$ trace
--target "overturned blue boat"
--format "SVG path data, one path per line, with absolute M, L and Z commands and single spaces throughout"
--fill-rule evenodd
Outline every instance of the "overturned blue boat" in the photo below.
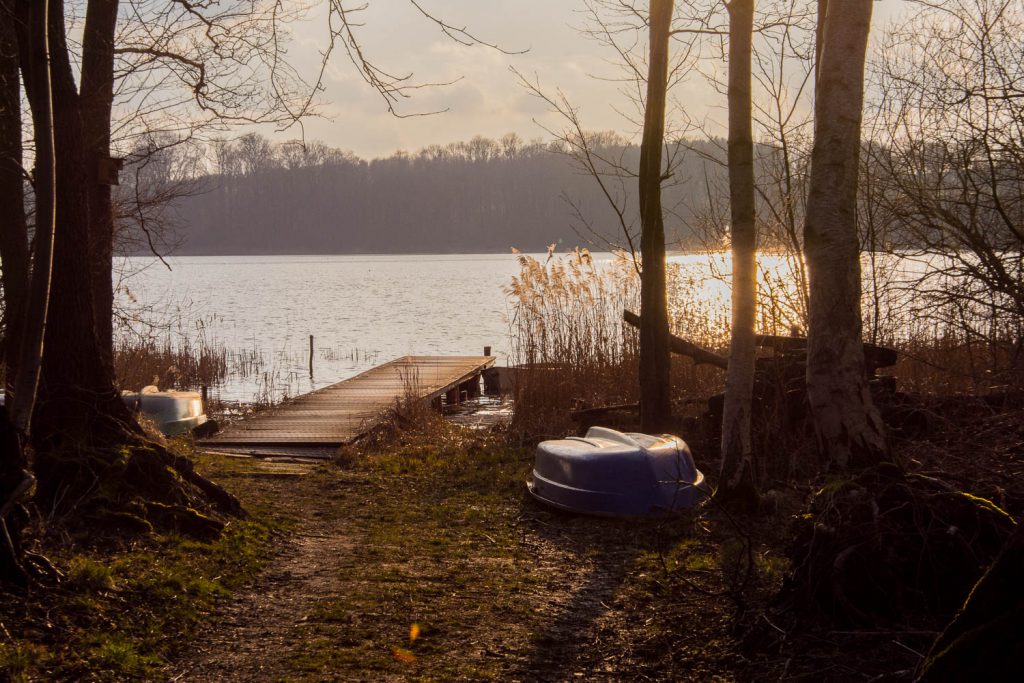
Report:
M 591 427 L 583 438 L 571 437 L 543 442 L 538 446 L 529 491 L 540 502 L 568 511 L 595 515 L 621 517 L 663 515 L 694 506 L 707 497 L 703 474 L 696 468 L 690 450 L 683 440 L 670 435 L 655 436 L 639 433 L 624 433 L 601 427 Z

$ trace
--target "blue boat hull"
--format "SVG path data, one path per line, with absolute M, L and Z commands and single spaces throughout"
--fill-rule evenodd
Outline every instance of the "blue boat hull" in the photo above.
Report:
M 540 502 L 563 510 L 601 516 L 624 517 L 654 516 L 668 514 L 692 507 L 707 497 L 703 475 L 695 468 L 689 449 L 681 439 L 666 435 L 656 437 L 642 434 L 625 434 L 602 428 L 592 428 L 582 440 L 574 438 L 544 442 L 538 446 L 532 479 L 528 484 L 529 493 Z

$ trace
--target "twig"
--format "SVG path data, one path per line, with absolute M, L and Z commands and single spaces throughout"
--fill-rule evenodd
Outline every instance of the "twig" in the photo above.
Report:
M 922 653 L 917 651 L 902 643 L 895 639 L 891 641 L 896 645 L 911 653 L 920 658 L 923 658 L 924 656 Z

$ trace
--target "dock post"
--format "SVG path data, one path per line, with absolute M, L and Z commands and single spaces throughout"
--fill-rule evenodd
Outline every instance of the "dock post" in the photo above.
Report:
M 457 385 L 446 392 L 446 403 L 449 408 L 453 408 L 459 405 L 460 401 L 460 387 Z
M 313 374 L 313 365 L 314 343 L 314 337 L 311 333 L 309 336 L 309 375 L 312 380 Z
M 477 374 L 460 385 L 460 391 L 464 392 L 467 398 L 475 398 L 480 396 L 480 385 L 481 375 Z
M 483 351 L 483 355 L 486 356 L 490 356 L 492 347 L 490 346 L 485 346 Z

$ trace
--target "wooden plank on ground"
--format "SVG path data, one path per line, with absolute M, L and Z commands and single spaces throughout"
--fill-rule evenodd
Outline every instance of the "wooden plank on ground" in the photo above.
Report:
M 230 446 L 256 451 L 261 448 L 310 447 L 336 447 L 349 442 L 373 428 L 386 409 L 407 396 L 429 402 L 475 377 L 495 362 L 494 356 L 405 356 L 376 367 L 354 377 L 307 394 L 231 425 L 221 433 L 199 441 L 200 446 L 215 448 Z

